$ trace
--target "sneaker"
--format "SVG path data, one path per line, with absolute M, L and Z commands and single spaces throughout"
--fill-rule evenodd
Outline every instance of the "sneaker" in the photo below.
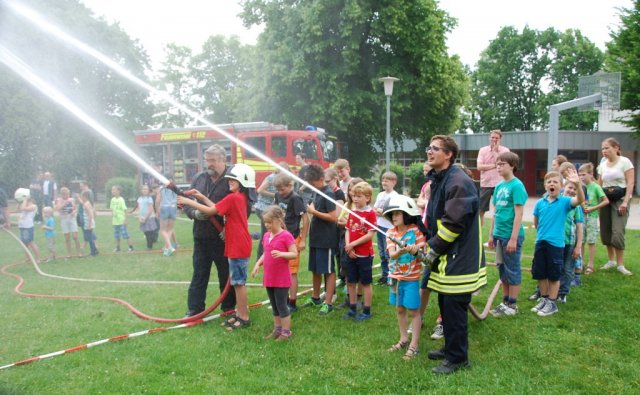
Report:
M 381 286 L 387 285 L 388 278 L 386 277 L 388 276 L 383 276 L 377 281 L 377 285 L 383 285 Z
M 440 349 L 436 350 L 433 350 L 429 351 L 427 355 L 428 359 L 433 360 L 444 360 L 445 358 L 445 354 L 444 349 Z
M 504 315 L 507 316 L 513 316 L 517 315 L 518 311 L 518 306 L 515 304 L 510 304 L 506 306 L 504 310 Z
M 601 269 L 604 270 L 610 269 L 616 267 L 617 265 L 615 261 L 609 261 L 604 265 L 603 265 Z
M 303 303 L 302 307 L 306 307 L 317 306 L 323 304 L 322 299 L 313 299 L 312 297 L 308 297 L 304 304 Z
M 444 332 L 443 325 L 441 324 L 437 324 L 434 328 L 433 332 L 430 337 L 430 338 L 434 340 L 442 339 L 444 336 Z
M 128 248 L 128 252 L 133 252 L 134 250 L 133 246 L 129 246 Z
M 287 304 L 288 308 L 289 309 L 291 314 L 292 314 L 298 311 L 298 307 L 291 304 Z
M 551 301 L 547 301 L 547 302 L 542 309 L 537 312 L 537 315 L 542 317 L 551 315 L 556 313 L 559 311 L 555 302 Z
M 557 300 L 558 303 L 561 303 L 566 304 L 567 300 L 567 295 L 560 295 Z
M 362 312 L 354 319 L 356 322 L 360 322 L 371 319 L 372 315 L 371 313 L 367 314 L 367 313 Z
M 495 317 L 500 317 L 505 315 L 505 310 L 507 307 L 503 302 L 496 307 L 494 309 L 490 310 L 490 314 Z
M 570 287 L 577 287 L 582 285 L 581 278 L 579 277 L 574 277 L 570 285 Z
M 633 275 L 632 274 L 632 272 L 631 272 L 622 265 L 621 266 L 617 266 L 617 270 L 624 275 L 629 276 Z
M 541 296 L 538 290 L 536 290 L 532 295 L 528 297 L 528 300 L 533 301 L 534 301 L 538 300 Z
M 323 315 L 321 316 L 327 315 L 334 310 L 334 309 L 333 305 L 325 303 L 323 303 L 318 313 L 318 315 Z
M 120 248 L 116 247 L 117 248 L 114 248 L 113 252 L 116 253 L 120 252 L 121 251 Z
M 544 308 L 544 307 L 547 303 L 547 299 L 545 298 L 540 298 L 538 302 L 531 310 L 532 312 L 536 313 Z
M 345 320 L 355 319 L 357 316 L 357 312 L 350 309 L 348 309 L 350 310 L 346 313 L 342 315 L 342 319 Z
M 432 368 L 432 372 L 438 374 L 450 374 L 455 372 L 458 370 L 469 367 L 469 362 L 465 361 L 458 363 L 453 363 L 445 359 L 442 364 L 439 366 Z

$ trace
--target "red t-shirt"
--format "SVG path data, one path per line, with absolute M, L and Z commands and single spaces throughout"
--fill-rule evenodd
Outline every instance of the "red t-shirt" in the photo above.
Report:
M 289 231 L 284 230 L 272 237 L 271 232 L 266 232 L 262 241 L 264 249 L 263 260 L 264 269 L 263 284 L 266 287 L 276 287 L 287 288 L 291 286 L 291 274 L 289 268 L 289 260 L 282 258 L 276 258 L 272 257 L 271 252 L 275 250 L 287 252 L 292 244 L 295 244 L 295 240 Z
M 247 258 L 251 257 L 252 245 L 251 237 L 248 229 L 247 206 L 247 199 L 245 193 L 230 193 L 217 203 L 214 204 L 220 214 L 225 217 L 225 249 L 224 253 L 227 258 Z
M 352 211 L 358 215 L 361 219 L 351 213 L 350 212 L 345 226 L 349 233 L 349 240 L 352 242 L 364 236 L 371 231 L 375 231 L 372 225 L 375 225 L 377 221 L 377 216 L 374 210 L 369 206 L 364 207 L 361 211 L 352 207 Z M 361 257 L 374 256 L 373 243 L 372 239 L 367 242 L 356 246 L 354 250 L 356 255 Z M 363 219 L 369 223 L 362 220 Z

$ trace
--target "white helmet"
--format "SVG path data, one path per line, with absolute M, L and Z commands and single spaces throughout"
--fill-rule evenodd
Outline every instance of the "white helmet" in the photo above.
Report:
M 255 188 L 255 171 L 248 165 L 241 163 L 237 163 L 226 173 L 225 177 L 236 180 L 245 188 Z
M 26 188 L 18 188 L 15 192 L 14 196 L 15 200 L 21 203 L 22 203 L 25 198 L 29 198 L 30 196 L 30 190 Z
M 398 194 L 390 198 L 386 205 L 384 209 L 383 215 L 390 216 L 392 211 L 402 211 L 406 213 L 411 216 L 421 216 L 421 211 L 414 200 L 407 196 Z

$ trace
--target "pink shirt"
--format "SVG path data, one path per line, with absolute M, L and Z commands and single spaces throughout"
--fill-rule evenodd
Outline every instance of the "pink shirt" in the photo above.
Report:
M 509 152 L 510 150 L 506 147 L 499 145 L 497 153 L 491 151 L 491 145 L 480 148 L 478 154 L 477 163 L 478 165 L 485 164 L 490 164 L 494 165 L 496 162 L 496 158 L 500 153 Z M 480 187 L 495 187 L 501 180 L 502 182 L 502 177 L 498 173 L 497 169 L 493 168 L 493 169 L 480 172 Z
M 271 232 L 266 232 L 262 241 L 264 249 L 263 260 L 264 271 L 263 284 L 266 287 L 290 288 L 291 284 L 291 274 L 289 268 L 289 260 L 282 258 L 276 258 L 272 257 L 271 252 L 275 250 L 287 252 L 290 246 L 295 243 L 293 236 L 288 231 L 284 230 L 272 237 Z

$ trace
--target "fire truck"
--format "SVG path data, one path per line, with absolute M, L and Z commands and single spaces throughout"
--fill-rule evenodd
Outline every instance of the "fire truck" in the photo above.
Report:
M 164 174 L 172 177 L 176 184 L 182 187 L 189 185 L 195 175 L 205 169 L 204 152 L 211 144 L 218 144 L 224 147 L 230 155 L 230 163 L 244 163 L 250 165 L 256 172 L 256 183 L 258 187 L 263 179 L 276 168 L 273 164 L 263 160 L 213 129 L 206 126 L 134 131 L 135 141 L 151 164 Z M 308 163 L 318 164 L 324 168 L 331 166 L 336 159 L 347 155 L 346 146 L 320 128 L 309 126 L 302 130 L 288 130 L 286 126 L 264 122 L 250 122 L 215 125 L 230 135 L 252 147 L 277 163 L 286 162 L 295 174 L 300 170 L 294 158 L 298 154 L 304 154 Z M 151 184 L 152 180 L 149 174 L 141 173 L 141 182 Z

